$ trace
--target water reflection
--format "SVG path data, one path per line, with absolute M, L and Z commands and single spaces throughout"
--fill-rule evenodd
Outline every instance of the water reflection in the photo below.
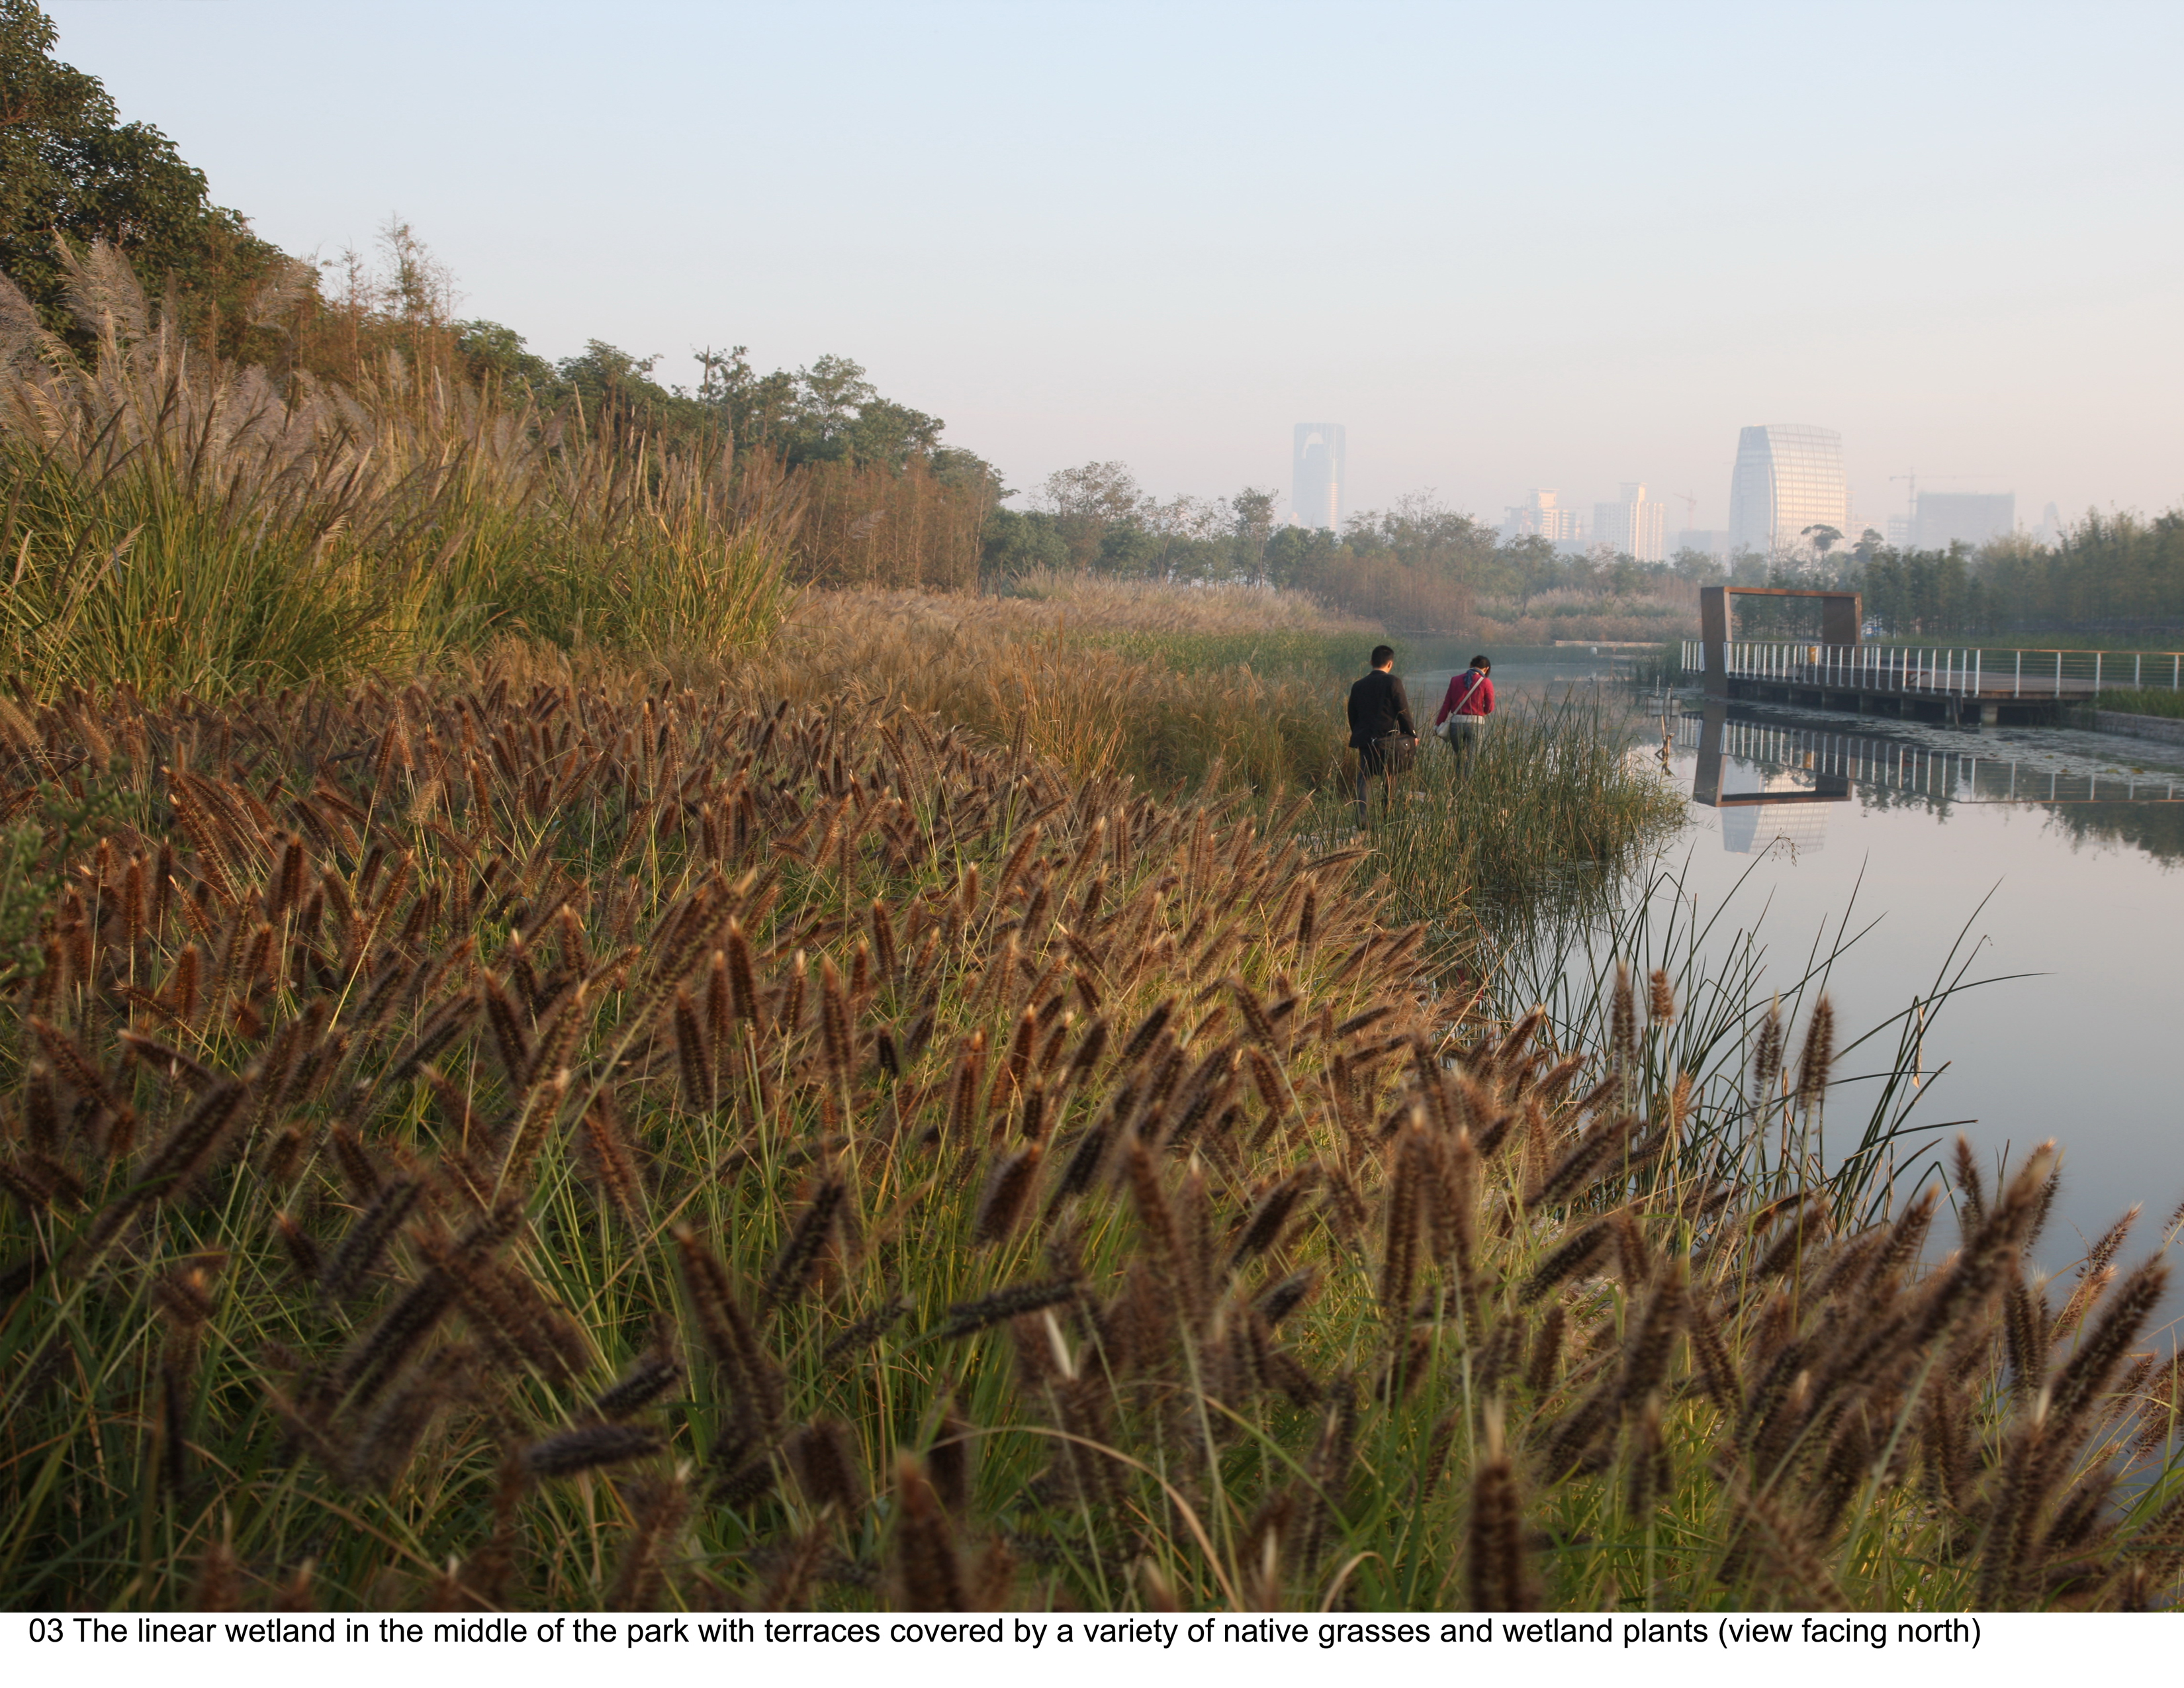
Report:
M 1678 748 L 1694 753 L 1691 801 L 1722 811 L 1722 847 L 1730 854 L 1758 855 L 1780 844 L 1802 853 L 1819 850 L 1826 837 L 1826 805 L 1858 799 L 1863 807 L 1921 805 L 1945 814 L 1957 805 L 2007 805 L 2045 811 L 2073 843 L 2129 845 L 2169 863 L 2184 859 L 2184 775 L 2175 770 L 2074 766 L 2048 752 L 2020 754 L 2008 742 L 1940 746 L 1902 737 L 1862 734 L 1752 714 L 1720 704 L 1682 715 L 1674 727 Z
M 1696 726 L 1696 746 L 1692 801 L 1723 811 L 1721 833 L 1724 850 L 1738 854 L 1758 854 L 1781 844 L 1795 851 L 1816 851 L 1825 842 L 1827 811 L 1819 805 L 1850 800 L 1852 783 L 1845 774 L 1816 765 L 1813 749 L 1789 744 L 1760 746 L 1748 742 L 1752 722 L 1729 721 L 1727 705 L 1711 703 L 1696 718 L 1685 716 L 1685 726 Z M 1759 772 L 1760 788 L 1754 793 L 1724 790 L 1724 768 L 1731 757 L 1739 761 L 1775 764 Z

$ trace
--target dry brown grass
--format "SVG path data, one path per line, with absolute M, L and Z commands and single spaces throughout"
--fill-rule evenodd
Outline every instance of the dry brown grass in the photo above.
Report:
M 1333 610 L 1305 593 L 1249 585 L 1151 582 L 1039 570 L 1011 579 L 1004 597 L 985 601 L 976 612 L 978 617 L 1027 632 L 1049 630 L 1065 621 L 1074 628 L 1155 632 L 1231 633 L 1322 632 L 1378 638 L 1384 632 L 1378 621 Z
M 1178 665 L 1158 643 L 1159 634 L 1228 627 L 1236 610 L 1232 597 L 1089 590 L 1080 597 L 1039 601 L 916 593 L 807 591 L 799 596 L 777 639 L 756 657 L 671 656 L 659 663 L 660 672 L 707 688 L 724 681 L 740 696 L 883 711 L 899 705 L 959 725 L 994 744 L 1018 744 L 1084 778 L 1128 777 L 1150 791 L 1226 785 L 1266 794 L 1323 782 L 1340 766 L 1346 738 L 1340 690 L 1331 677 L 1228 660 L 1203 666 Z
M 1415 930 L 1386 928 L 1373 884 L 1215 806 L 1160 805 L 909 715 L 744 706 L 670 688 L 614 693 L 488 675 L 473 688 L 8 713 L 0 794 L 34 902 L 30 971 L 1 994 L 0 1583 L 24 1604 L 797 1605 L 1257 1604 L 1523 1605 L 2143 1606 L 2172 1597 L 2184 1544 L 2170 1475 L 2176 1373 L 2140 1348 L 2163 1267 L 2109 1274 L 2107 1240 L 2061 1314 L 2025 1263 L 2051 1194 L 2044 1150 L 1992 1190 L 1959 1167 L 1960 1246 L 1927 1267 L 1932 1195 L 1863 1224 L 1795 1188 L 1760 1196 L 1685 1164 L 1681 1099 L 1557 1056 L 1543 1017 L 1488 1027 L 1433 992 Z

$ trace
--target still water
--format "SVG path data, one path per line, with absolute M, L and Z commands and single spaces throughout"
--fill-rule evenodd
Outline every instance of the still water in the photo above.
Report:
M 1705 913 L 1725 908 L 1724 928 L 1758 927 L 1774 983 L 1794 984 L 1816 939 L 1851 913 L 1851 931 L 1872 926 L 1836 965 L 1830 987 L 1841 1024 L 1856 1033 L 1898 1013 L 1929 990 L 1953 946 L 1974 956 L 1966 980 L 1988 980 L 1941 1005 L 1929 1025 L 1915 1123 L 1959 1121 L 1986 1163 L 2053 1136 L 2064 1149 L 2064 1189 L 2041 1253 L 2052 1268 L 2135 1203 L 2145 1209 L 2125 1257 L 2149 1250 L 2184 1192 L 2184 745 L 2057 729 L 1942 727 L 1738 704 L 1706 713 L 1696 695 L 1654 699 L 1636 728 L 1641 744 L 1658 752 L 1667 718 L 1669 772 L 1687 800 L 1688 823 L 1662 859 Z M 1496 670 L 1505 698 L 1611 682 L 1607 663 L 1578 660 Z M 1411 688 L 1430 718 L 1448 675 L 1418 675 Z

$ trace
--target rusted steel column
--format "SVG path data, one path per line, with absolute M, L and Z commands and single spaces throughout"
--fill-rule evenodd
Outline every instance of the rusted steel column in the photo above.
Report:
M 1725 699 L 1729 694 L 1726 647 L 1729 627 L 1727 588 L 1719 586 L 1702 587 L 1700 593 L 1701 640 L 1705 670 L 1704 689 L 1707 695 Z

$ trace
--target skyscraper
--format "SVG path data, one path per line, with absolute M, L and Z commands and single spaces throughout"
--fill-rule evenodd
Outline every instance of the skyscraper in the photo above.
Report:
M 1294 429 L 1292 521 L 1308 529 L 1340 530 L 1343 490 L 1346 470 L 1346 430 L 1342 424 L 1300 423 Z
M 1592 536 L 1595 542 L 1641 561 L 1658 562 L 1665 560 L 1666 511 L 1664 502 L 1648 499 L 1645 483 L 1620 483 L 1618 502 L 1596 504 Z
M 1730 510 L 1732 542 L 1737 549 L 1769 554 L 1788 552 L 1802 545 L 1805 528 L 1825 524 L 1848 538 L 1849 507 L 1839 432 L 1803 424 L 1742 427 L 1732 480 Z

